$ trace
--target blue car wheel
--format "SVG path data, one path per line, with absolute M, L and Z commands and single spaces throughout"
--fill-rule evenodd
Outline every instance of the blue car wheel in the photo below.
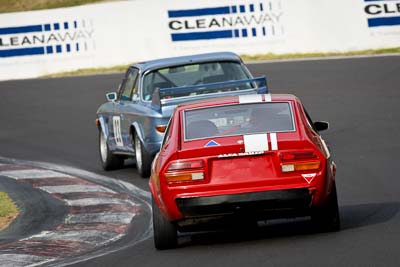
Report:
M 121 156 L 116 155 L 112 154 L 107 143 L 107 142 L 106 138 L 104 134 L 100 129 L 99 134 L 99 149 L 100 159 L 103 169 L 107 171 L 110 170 L 119 169 L 123 167 L 124 162 L 124 158 Z
M 136 160 L 136 164 L 139 175 L 144 178 L 149 177 L 151 168 L 151 162 L 152 157 L 151 156 L 146 150 L 139 138 L 137 134 L 135 134 L 134 139 L 135 156 Z

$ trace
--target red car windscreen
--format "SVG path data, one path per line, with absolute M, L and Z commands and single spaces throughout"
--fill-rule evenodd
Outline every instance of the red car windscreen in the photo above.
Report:
M 184 112 L 184 122 L 185 140 L 204 139 L 204 138 L 254 134 L 259 133 L 284 132 L 290 132 L 295 131 L 292 109 L 290 103 L 286 102 L 269 102 L 267 103 L 258 103 L 230 105 L 188 110 Z

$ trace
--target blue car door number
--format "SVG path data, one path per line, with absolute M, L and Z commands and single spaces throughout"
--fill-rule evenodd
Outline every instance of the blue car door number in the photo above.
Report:
M 113 116 L 113 126 L 114 134 L 116 145 L 121 147 L 123 146 L 123 142 L 121 132 L 121 121 L 119 116 Z

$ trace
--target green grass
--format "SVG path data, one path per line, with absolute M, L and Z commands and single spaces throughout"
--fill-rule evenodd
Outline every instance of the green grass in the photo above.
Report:
M 12 12 L 25 11 L 45 9 L 51 9 L 55 8 L 75 6 L 93 3 L 99 2 L 114 1 L 112 0 L 0 0 L 0 13 L 7 13 Z
M 8 194 L 4 192 L 0 192 L 0 231 L 5 228 L 15 219 L 19 212 L 18 209 L 11 199 L 8 195 Z
M 366 50 L 356 51 L 341 53 L 307 53 L 285 54 L 271 54 L 247 55 L 240 55 L 245 62 L 263 60 L 278 60 L 291 59 L 314 58 L 324 57 L 345 56 L 368 55 L 391 54 L 396 53 L 400 54 L 400 47 L 396 47 L 398 48 L 393 48 L 373 50 Z M 112 67 L 104 68 L 96 68 L 80 69 L 75 71 L 52 74 L 43 76 L 44 78 L 55 77 L 73 76 L 80 75 L 88 75 L 121 72 L 125 71 L 129 65 L 120 65 Z
M 16 206 L 8 195 L 8 194 L 4 192 L 0 192 L 0 217 L 4 217 L 9 215 L 13 213 L 18 213 L 18 210 Z

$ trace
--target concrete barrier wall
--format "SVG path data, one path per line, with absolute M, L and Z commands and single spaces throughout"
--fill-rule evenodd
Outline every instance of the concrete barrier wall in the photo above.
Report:
M 185 0 L 133 0 L 89 5 L 67 8 L 38 11 L 10 13 L 0 15 L 0 80 L 36 77 L 41 75 L 84 68 L 112 66 L 156 58 L 216 51 L 231 51 L 241 54 L 326 52 L 342 52 L 356 50 L 395 47 L 400 46 L 400 0 L 278 0 L 241 1 L 237 0 Z

